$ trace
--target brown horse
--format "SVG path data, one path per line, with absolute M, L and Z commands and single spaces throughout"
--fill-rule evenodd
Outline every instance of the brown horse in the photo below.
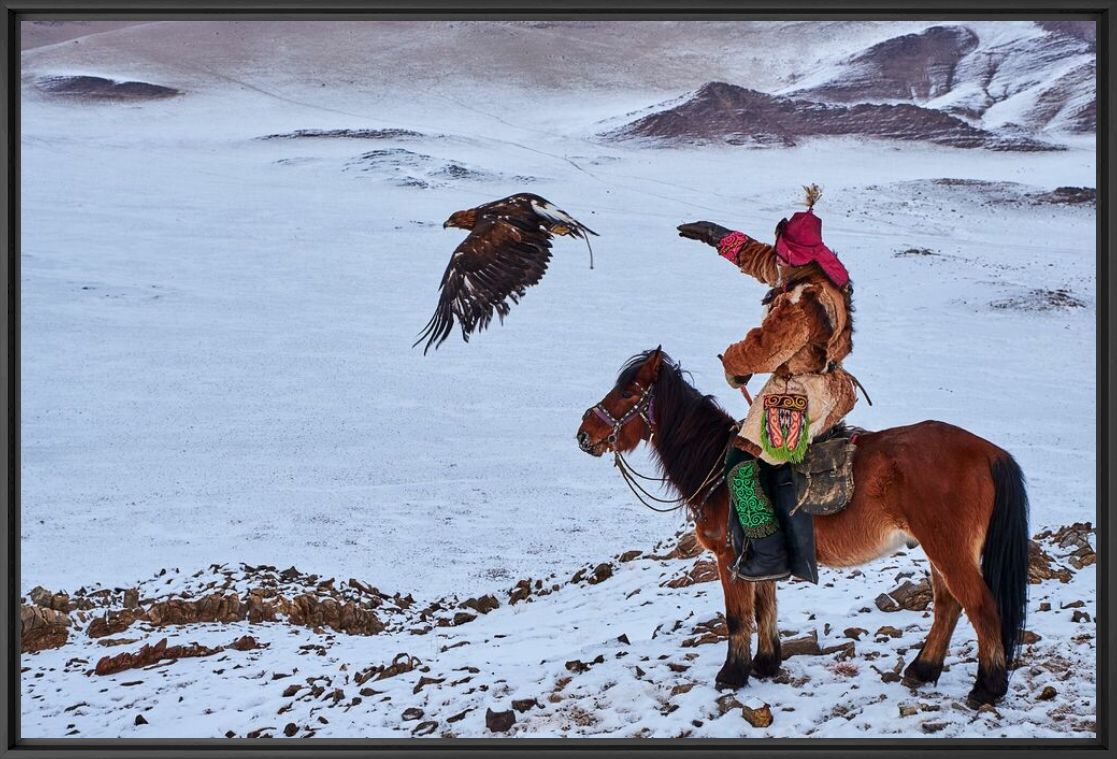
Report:
M 1020 468 L 1008 452 L 960 428 L 934 420 L 859 435 L 854 461 L 855 495 L 844 511 L 814 518 L 817 561 L 831 567 L 855 566 L 889 553 L 914 539 L 922 546 L 930 562 L 935 614 L 927 640 L 903 673 L 908 686 L 937 681 L 952 634 L 963 609 L 978 635 L 978 669 L 969 702 L 972 707 L 993 703 L 1007 692 L 1008 672 L 1026 614 L 1027 496 Z M 679 366 L 657 348 L 634 357 L 621 371 L 613 389 L 583 416 L 577 435 L 580 449 L 595 456 L 632 450 L 642 441 L 650 441 L 665 479 L 692 510 L 698 541 L 715 555 L 727 607 L 728 655 L 715 680 L 719 686 L 742 687 L 751 673 L 761 678 L 776 675 L 781 661 L 774 582 L 733 581 L 727 570 L 734 557 L 726 539 L 729 499 L 722 477 L 711 491 L 706 485 L 720 466 L 735 421 L 713 400 L 690 385 Z M 757 655 L 750 656 L 754 619 L 758 629 Z

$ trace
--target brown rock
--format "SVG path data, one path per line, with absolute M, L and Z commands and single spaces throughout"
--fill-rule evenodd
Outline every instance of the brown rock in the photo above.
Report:
M 137 714 L 134 720 L 134 724 L 138 726 L 148 724 L 148 721 L 144 718 L 142 714 Z
M 102 657 L 95 666 L 94 673 L 98 675 L 109 675 L 129 669 L 148 666 L 156 663 L 163 659 L 174 659 L 214 655 L 224 649 L 220 647 L 210 648 L 198 644 L 169 646 L 165 637 L 152 645 L 145 645 L 135 653 L 126 652 L 113 656 Z
M 68 640 L 68 629 L 71 623 L 69 617 L 65 614 L 42 606 L 21 604 L 20 616 L 21 630 L 20 636 L 21 653 L 29 653 L 62 646 Z
M 87 630 L 87 634 L 91 637 L 96 638 L 119 633 L 125 630 L 135 622 L 137 616 L 130 610 L 116 611 L 109 611 L 102 617 L 93 620 Z
M 1044 687 L 1040 694 L 1037 696 L 1037 700 L 1045 701 L 1053 699 L 1058 694 L 1055 688 L 1049 685 L 1049 686 Z
M 605 563 L 601 563 L 595 567 L 592 575 L 588 579 L 589 584 L 597 584 L 613 576 L 613 568 L 611 564 Z
M 835 658 L 838 661 L 844 661 L 851 658 L 855 655 L 855 644 L 852 640 L 847 642 L 823 648 L 820 654 L 824 655 L 837 654 Z
M 494 595 L 490 594 L 475 598 L 471 598 L 462 603 L 462 607 L 470 608 L 481 614 L 486 614 L 499 607 L 499 602 Z
M 1055 566 L 1051 556 L 1044 551 L 1036 541 L 1030 540 L 1028 546 L 1028 583 L 1037 584 L 1046 580 L 1055 579 L 1063 583 L 1069 582 L 1072 577 L 1072 573 L 1064 567 Z
M 626 563 L 640 557 L 643 553 L 639 550 L 630 550 L 623 553 L 618 557 L 618 561 L 622 563 Z
M 456 714 L 447 718 L 447 722 L 452 724 L 457 722 L 463 719 L 470 712 L 474 710 L 470 708 Z
M 245 635 L 231 642 L 228 647 L 235 650 L 241 651 L 254 650 L 265 648 L 269 645 L 258 642 L 252 635 Z
M 127 609 L 135 609 L 139 607 L 139 591 L 135 588 L 130 588 L 125 590 L 123 597 L 123 606 Z
M 719 715 L 723 715 L 735 709 L 742 708 L 743 706 L 737 699 L 734 694 L 731 693 L 720 696 L 716 701 Z
M 929 734 L 937 733 L 946 728 L 946 722 L 924 722 L 921 726 L 923 732 Z
M 877 608 L 886 612 L 893 612 L 902 609 L 913 611 L 924 611 L 932 604 L 933 594 L 930 582 L 926 577 L 916 583 L 906 581 L 893 590 L 886 594 L 882 594 L 875 599 Z
M 456 612 L 451 623 L 455 626 L 463 625 L 476 619 L 478 615 L 465 612 Z
M 283 698 L 288 698 L 293 696 L 298 693 L 302 686 L 298 684 L 292 684 L 285 689 L 282 694 Z
M 401 721 L 412 721 L 421 719 L 424 715 L 424 711 L 421 709 L 416 707 L 412 707 L 404 710 L 401 716 Z
M 843 630 L 843 635 L 848 638 L 851 638 L 855 640 L 860 640 L 860 636 L 868 633 L 867 629 L 856 627 L 850 627 Z
M 1026 645 L 1030 645 L 1042 640 L 1042 636 L 1030 630 L 1023 630 L 1020 635 L 1020 642 Z
M 529 699 L 520 699 L 512 701 L 512 706 L 515 711 L 523 713 L 534 707 L 540 706 L 535 698 L 531 698 Z
M 518 582 L 511 591 L 509 597 L 509 603 L 513 605 L 520 601 L 526 600 L 531 594 L 531 585 L 530 580 L 525 579 Z
M 511 710 L 498 712 L 494 712 L 491 708 L 486 710 L 486 726 L 490 732 L 506 732 L 515 724 L 515 712 Z
M 757 709 L 752 709 L 747 706 L 742 706 L 742 715 L 747 722 L 754 727 L 761 728 L 769 727 L 773 721 L 773 717 L 769 704 L 765 704 Z
M 286 737 L 293 737 L 298 731 L 298 726 L 292 722 L 284 726 L 283 732 Z
M 438 728 L 438 721 L 431 721 L 425 721 L 418 724 L 412 732 L 412 735 L 417 736 L 423 736 L 431 734 Z
M 876 636 L 886 636 L 892 638 L 898 638 L 902 637 L 902 631 L 892 626 L 882 626 L 875 633 Z
M 418 694 L 425 686 L 433 684 L 439 684 L 445 681 L 445 678 L 435 678 L 422 676 L 413 688 L 413 694 Z
M 899 713 L 901 717 L 908 717 L 913 716 L 919 712 L 918 708 L 913 705 L 899 705 Z
M 784 660 L 796 655 L 820 655 L 822 652 L 818 642 L 817 632 L 813 631 L 807 635 L 786 640 L 781 643 L 781 651 L 782 659 Z
M 688 587 L 699 583 L 712 582 L 719 579 L 716 563 L 710 560 L 703 559 L 695 562 L 691 569 L 682 575 L 667 581 L 664 585 L 670 588 L 677 588 Z
M 1091 616 L 1087 613 L 1083 611 L 1076 609 L 1073 613 L 1072 618 L 1072 622 L 1078 623 L 1079 622 L 1084 622 L 1088 623 L 1092 621 Z

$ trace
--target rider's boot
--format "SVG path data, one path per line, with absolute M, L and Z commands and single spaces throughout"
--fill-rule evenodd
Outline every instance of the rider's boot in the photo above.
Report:
M 761 466 L 768 466 L 747 453 L 734 448 L 729 455 L 727 482 L 730 500 L 730 535 L 738 537 L 734 542 L 739 555 L 730 569 L 737 577 L 749 581 L 780 580 L 791 576 L 784 534 L 772 503 L 762 483 Z M 733 529 L 735 521 L 738 529 Z

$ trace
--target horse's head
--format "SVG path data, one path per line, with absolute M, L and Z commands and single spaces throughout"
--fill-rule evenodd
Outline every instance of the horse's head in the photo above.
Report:
M 594 406 L 586 410 L 576 435 L 580 450 L 598 457 L 609 451 L 628 453 L 642 441 L 650 439 L 653 433 L 653 410 L 655 402 L 654 391 L 665 356 L 658 347 L 637 356 L 622 369 L 614 387 Z

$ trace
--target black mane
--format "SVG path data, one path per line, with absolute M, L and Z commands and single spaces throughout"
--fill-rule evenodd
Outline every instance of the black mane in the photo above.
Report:
M 681 496 L 691 497 L 699 489 L 724 454 L 734 420 L 710 395 L 703 395 L 689 383 L 690 374 L 684 370 L 664 352 L 661 366 L 653 391 L 653 417 L 656 433 L 652 443 L 661 470 Z M 639 369 L 655 351 L 649 350 L 632 357 L 621 370 L 616 383 L 617 388 L 626 387 L 633 382 Z

